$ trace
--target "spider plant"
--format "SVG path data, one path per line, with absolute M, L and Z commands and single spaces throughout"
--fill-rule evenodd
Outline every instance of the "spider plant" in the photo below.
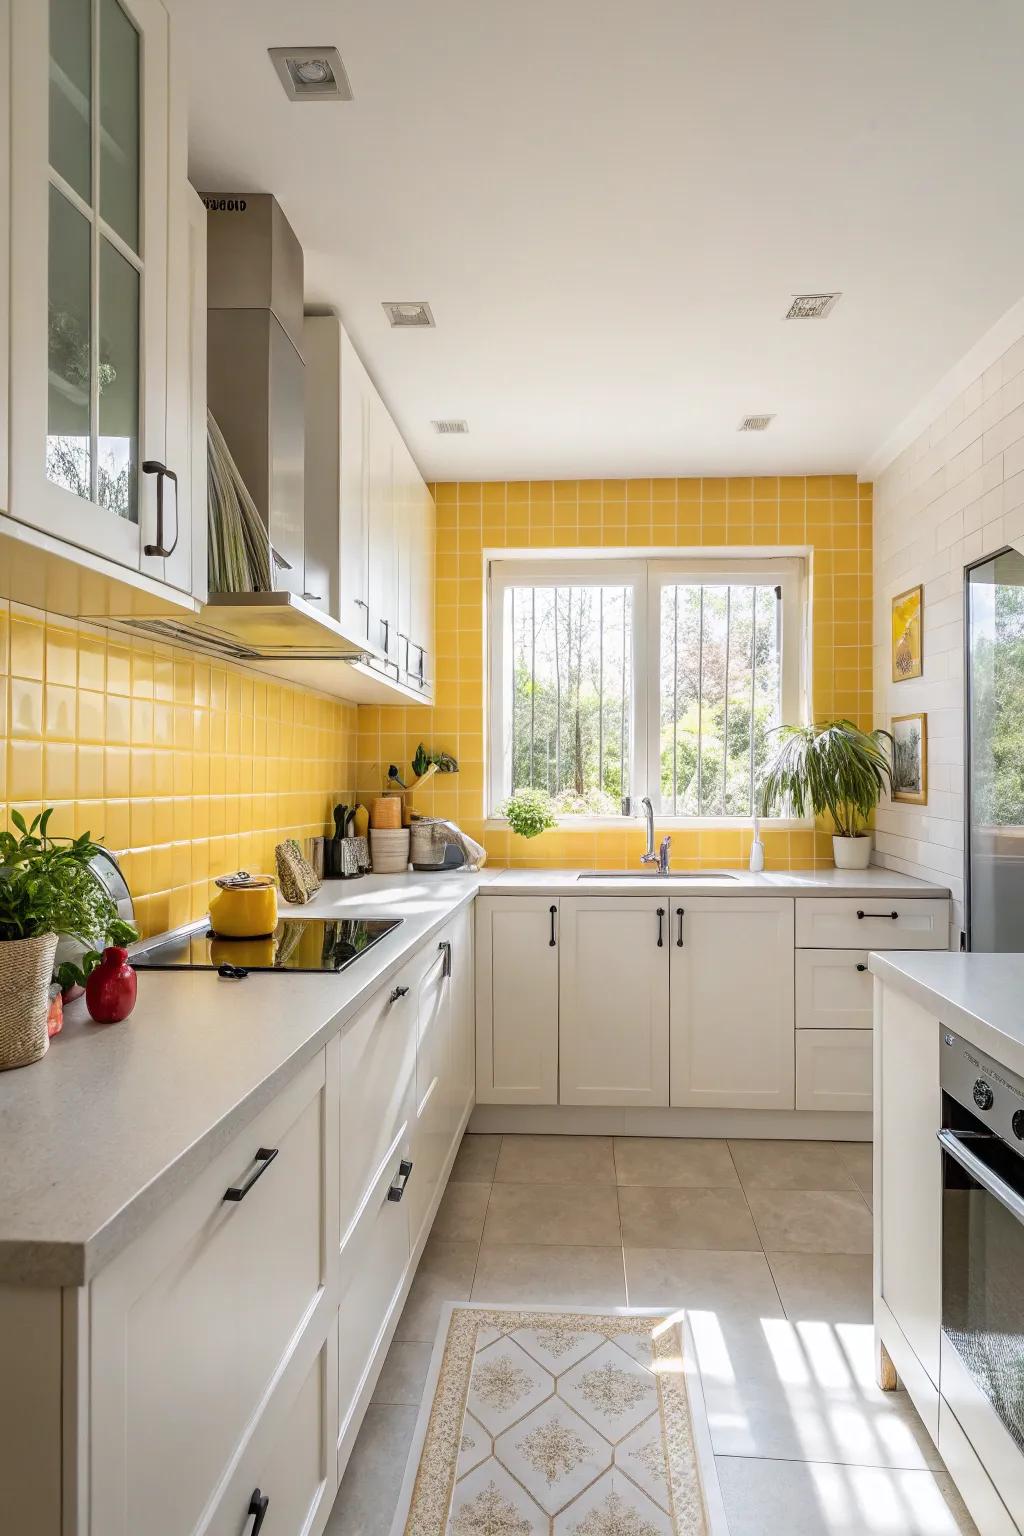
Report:
M 775 745 L 760 779 L 761 814 L 790 813 L 801 818 L 809 811 L 816 817 L 827 811 L 840 838 L 863 837 L 868 818 L 877 805 L 884 788 L 892 788 L 891 752 L 894 738 L 881 728 L 867 733 L 845 718 L 824 723 L 801 726 L 787 725 L 777 728 Z

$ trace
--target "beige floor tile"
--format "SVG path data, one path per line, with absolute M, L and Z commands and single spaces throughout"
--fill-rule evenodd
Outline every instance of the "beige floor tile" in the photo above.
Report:
M 472 1294 L 472 1300 L 496 1303 L 596 1306 L 624 1306 L 626 1301 L 621 1247 L 615 1246 L 579 1246 L 563 1247 L 539 1244 L 488 1245 L 486 1241 L 481 1249 Z
M 979 1536 L 947 1474 L 920 1470 L 906 1471 L 719 1456 L 718 1468 L 731 1536 Z
M 738 1186 L 739 1180 L 726 1141 L 689 1138 L 623 1137 L 614 1139 L 614 1158 L 618 1185 L 675 1186 L 705 1188 Z
M 747 1196 L 763 1247 L 767 1251 L 817 1253 L 868 1254 L 872 1247 L 872 1216 L 860 1192 L 747 1189 Z
M 836 1143 L 837 1152 L 861 1192 L 870 1205 L 872 1201 L 873 1169 L 873 1146 L 869 1143 Z
M 417 1406 L 372 1405 L 368 1408 L 325 1530 L 325 1536 L 388 1536 L 397 1502 L 418 1413 Z
M 761 1252 L 628 1248 L 624 1251 L 629 1305 L 633 1307 L 683 1307 L 752 1321 L 759 1326 L 760 1318 L 783 1318 L 783 1312 L 767 1261 Z
M 399 1340 L 433 1342 L 437 1331 L 442 1305 L 447 1301 L 469 1300 L 479 1247 L 475 1242 L 458 1242 L 442 1241 L 431 1237 L 424 1248 L 419 1267 L 394 1336 Z
M 849 1191 L 855 1188 L 854 1181 L 833 1142 L 759 1140 L 732 1140 L 729 1145 L 743 1188 Z
M 454 1162 L 450 1177 L 454 1182 L 491 1182 L 493 1178 L 502 1139 L 501 1135 L 468 1133 L 464 1137 Z
M 420 1404 L 433 1347 L 431 1343 L 394 1340 L 388 1352 L 372 1398 L 372 1403 L 414 1406 Z
M 831 1323 L 870 1324 L 873 1318 L 872 1259 L 871 1254 L 817 1254 L 768 1252 L 767 1257 L 787 1315 L 794 1322 L 813 1320 Z
M 491 1189 L 491 1183 L 450 1182 L 442 1198 L 431 1231 L 431 1236 L 444 1240 L 480 1242 Z
M 505 1243 L 600 1246 L 620 1244 L 620 1234 L 616 1191 L 613 1185 L 496 1183 L 492 1187 L 484 1229 L 484 1244 Z
M 760 1250 L 761 1244 L 742 1189 L 659 1188 L 644 1186 L 620 1186 L 618 1194 L 623 1246 L 631 1248 L 651 1247 L 658 1248 L 673 1247 L 718 1250 Z
M 615 1184 L 615 1173 L 611 1137 L 543 1135 L 516 1135 L 503 1138 L 494 1178 L 497 1182 L 560 1184 Z

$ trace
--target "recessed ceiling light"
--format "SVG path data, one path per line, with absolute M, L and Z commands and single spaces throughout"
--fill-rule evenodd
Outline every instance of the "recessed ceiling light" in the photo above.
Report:
M 784 317 L 786 319 L 816 319 L 825 318 L 829 315 L 841 296 L 840 291 L 830 293 L 814 293 L 794 294 L 789 308 Z
M 436 419 L 431 422 L 436 433 L 440 435 L 456 435 L 467 434 L 469 430 L 467 422 L 463 419 Z
M 738 430 L 742 432 L 756 432 L 765 431 L 774 419 L 774 413 L 769 414 L 758 414 L 745 416 L 739 423 Z
M 267 50 L 288 96 L 294 101 L 337 100 L 351 101 L 354 95 L 338 50 L 333 47 L 280 47 Z
M 393 328 L 426 328 L 436 326 L 429 303 L 420 301 L 404 301 L 398 302 L 384 301 L 382 305 Z

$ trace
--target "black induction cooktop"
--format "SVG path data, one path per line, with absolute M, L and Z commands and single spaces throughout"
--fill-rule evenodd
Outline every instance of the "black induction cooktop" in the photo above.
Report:
M 215 936 L 205 921 L 142 948 L 133 954 L 130 962 L 138 970 L 210 970 L 232 975 L 253 971 L 320 972 L 339 972 L 351 965 L 403 921 L 399 918 L 342 918 L 334 919 L 281 917 L 273 934 L 258 938 L 236 939 Z

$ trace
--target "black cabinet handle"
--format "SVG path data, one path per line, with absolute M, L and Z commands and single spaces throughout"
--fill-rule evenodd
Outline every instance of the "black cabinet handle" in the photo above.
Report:
M 856 968 L 858 972 L 866 972 L 868 968 L 865 963 L 857 963 Z
M 549 909 L 550 917 L 550 930 L 549 947 L 556 947 L 556 924 L 557 904 L 552 904 Z
M 386 656 L 390 651 L 390 621 L 386 618 L 381 618 L 380 623 L 384 631 L 384 648 Z
M 868 918 L 875 918 L 896 920 L 899 914 L 895 910 L 887 912 L 871 912 L 863 910 L 859 910 L 855 913 L 859 921 Z
M 407 1184 L 413 1168 L 413 1161 L 405 1159 L 401 1159 L 399 1166 L 398 1176 L 388 1189 L 387 1199 L 391 1202 L 398 1203 L 402 1200 Z
M 444 957 L 442 969 L 442 978 L 446 978 L 452 976 L 452 945 L 450 941 L 441 941 L 438 946 Z
M 663 947 L 663 921 L 665 914 L 665 909 L 660 907 L 657 909 L 658 925 L 657 947 Z
M 681 907 L 677 907 L 676 912 L 678 923 L 678 928 L 676 944 L 680 948 L 684 946 L 683 929 L 684 909 Z
M 408 986 L 396 986 L 389 995 L 389 1004 L 392 1004 L 408 994 L 410 990 Z
M 223 1197 L 223 1201 L 241 1202 L 266 1171 L 272 1161 L 277 1157 L 279 1148 L 261 1148 L 255 1154 L 255 1165 L 251 1173 L 240 1185 L 229 1187 Z
M 258 1536 L 265 1519 L 269 1503 L 269 1496 L 262 1494 L 258 1486 L 253 1492 L 247 1512 L 248 1516 L 254 1518 L 249 1536 Z
M 175 472 L 167 468 L 162 462 L 154 460 L 144 460 L 141 466 L 143 473 L 157 475 L 157 520 L 156 543 L 144 545 L 144 552 L 147 556 L 168 557 L 174 552 L 178 541 L 179 527 L 178 486 Z M 169 479 L 173 482 L 175 490 L 175 534 L 173 543 L 167 548 L 164 544 L 164 479 Z
M 422 646 L 418 646 L 419 653 L 418 678 L 420 686 L 425 686 L 425 658 L 426 652 Z

